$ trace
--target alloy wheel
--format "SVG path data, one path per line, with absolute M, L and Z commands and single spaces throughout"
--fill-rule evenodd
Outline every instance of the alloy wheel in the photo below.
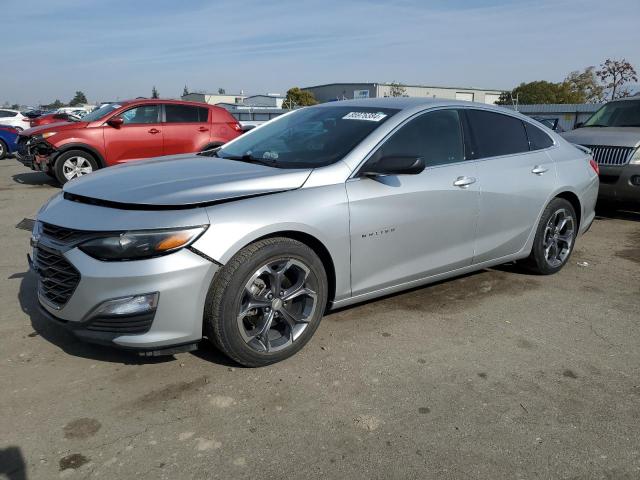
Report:
M 544 230 L 543 245 L 545 259 L 551 268 L 556 268 L 564 263 L 570 254 L 574 239 L 575 233 L 574 221 L 573 217 L 566 209 L 562 208 L 557 210 L 550 218 Z
M 317 307 L 317 280 L 307 265 L 298 259 L 282 258 L 268 263 L 257 269 L 244 286 L 237 318 L 237 323 L 242 337 L 249 347 L 260 353 L 267 353 L 279 351 L 293 344 L 307 328 Z
M 70 180 L 90 173 L 94 170 L 90 163 L 85 157 L 77 156 L 73 156 L 65 160 L 62 167 L 64 177 L 68 180 Z

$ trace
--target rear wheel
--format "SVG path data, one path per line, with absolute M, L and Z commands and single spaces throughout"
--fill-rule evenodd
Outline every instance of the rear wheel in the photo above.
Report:
M 204 330 L 210 341 L 225 354 L 242 365 L 253 367 L 266 365 L 280 361 L 293 355 L 307 343 L 317 328 L 323 315 L 327 299 L 327 279 L 323 264 L 314 251 L 304 244 L 290 238 L 272 238 L 255 242 L 239 252 L 218 272 L 212 284 L 205 309 Z
M 0 138 L 0 159 L 2 159 L 6 157 L 8 152 L 8 149 L 6 143 L 2 140 Z
M 537 229 L 531 253 L 525 264 L 536 273 L 547 275 L 558 272 L 567 262 L 573 250 L 578 230 L 578 225 L 575 211 L 570 202 L 561 198 L 555 198 L 549 204 L 544 211 Z
M 62 154 L 56 159 L 54 167 L 55 176 L 61 185 L 70 180 L 89 174 L 98 169 L 98 164 L 94 156 L 87 152 L 82 150 L 71 150 Z

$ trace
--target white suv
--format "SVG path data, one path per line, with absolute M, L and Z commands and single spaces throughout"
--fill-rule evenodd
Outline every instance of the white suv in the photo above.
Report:
M 4 109 L 0 109 L 0 125 L 4 125 L 11 126 L 19 130 L 23 130 L 30 127 L 29 119 L 16 110 Z

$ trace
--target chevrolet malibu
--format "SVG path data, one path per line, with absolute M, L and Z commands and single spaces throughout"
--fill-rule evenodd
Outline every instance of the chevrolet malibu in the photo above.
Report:
M 33 256 L 29 264 L 38 273 L 38 301 L 49 320 L 74 332 L 80 339 L 136 350 L 152 355 L 191 350 L 204 337 L 239 364 L 258 367 L 291 357 L 309 341 L 326 311 L 506 262 L 520 261 L 537 274 L 554 274 L 566 264 L 578 238 L 592 223 L 598 190 L 597 167 L 588 150 L 575 147 L 528 117 L 492 106 L 457 101 L 387 98 L 336 102 L 297 110 L 263 125 L 216 150 L 121 165 L 70 182 L 39 211 L 32 236 Z

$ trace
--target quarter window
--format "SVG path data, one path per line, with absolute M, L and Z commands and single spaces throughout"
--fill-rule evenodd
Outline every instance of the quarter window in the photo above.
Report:
M 165 114 L 167 123 L 203 123 L 208 121 L 208 115 L 209 109 L 205 107 L 192 106 L 172 104 L 165 104 Z
M 126 111 L 122 115 L 125 124 L 151 124 L 158 123 L 159 109 L 158 105 L 144 105 Z
M 538 150 L 548 148 L 553 145 L 553 141 L 549 135 L 548 135 L 539 128 L 526 122 L 524 123 L 528 139 L 529 145 L 530 150 Z
M 467 113 L 471 129 L 474 158 L 485 158 L 519 153 L 529 151 L 529 145 L 523 122 L 515 117 L 488 111 L 469 109 Z
M 424 114 L 406 124 L 378 149 L 370 161 L 375 162 L 383 157 L 408 156 L 422 157 L 428 167 L 464 161 L 464 153 L 462 132 L 458 110 L 441 110 Z

